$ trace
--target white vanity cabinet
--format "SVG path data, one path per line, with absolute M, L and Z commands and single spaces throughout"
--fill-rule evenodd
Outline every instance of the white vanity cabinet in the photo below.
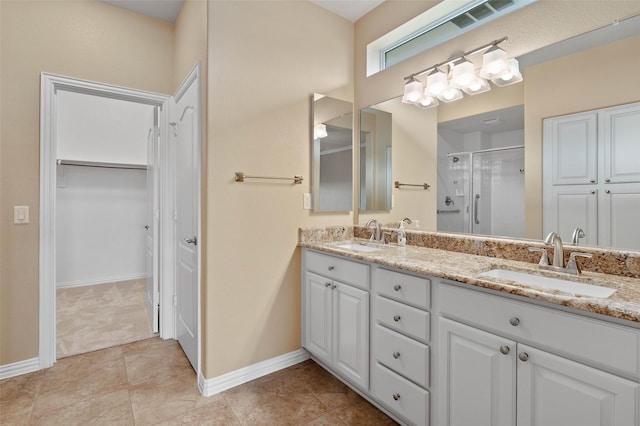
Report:
M 378 401 L 408 423 L 422 426 L 429 424 L 430 348 L 430 331 L 431 283 L 429 279 L 382 268 L 374 268 L 372 272 L 372 314 L 373 322 L 372 326 L 371 381 L 371 392 Z
M 368 390 L 369 376 L 369 265 L 309 250 L 304 250 L 303 255 L 304 274 L 303 295 L 303 344 L 306 349 L 338 374 L 364 390 Z
M 640 330 L 460 287 L 454 284 L 441 283 L 439 287 L 439 388 L 439 426 L 473 425 L 562 426 L 569 425 L 592 426 L 636 426 L 640 424 Z
M 591 245 L 608 246 L 630 249 L 639 249 L 639 234 L 635 227 L 637 212 L 640 206 L 640 102 L 598 110 L 545 119 L 544 124 L 543 165 L 543 187 L 544 197 L 543 230 L 545 234 L 552 231 L 558 232 L 565 241 L 570 241 L 574 227 L 581 227 L 585 232 L 587 238 L 581 242 Z

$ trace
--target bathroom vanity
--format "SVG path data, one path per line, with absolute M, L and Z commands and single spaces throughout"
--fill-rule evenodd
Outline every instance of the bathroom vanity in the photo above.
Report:
M 447 426 L 452 425 L 597 425 L 636 426 L 640 424 L 640 278 L 587 272 L 577 278 L 539 272 L 533 263 L 413 246 L 373 245 L 364 240 L 340 240 L 340 235 L 324 240 L 300 239 L 303 250 L 303 345 L 320 364 L 402 424 Z M 497 269 L 540 277 L 558 279 L 575 284 L 574 293 L 522 283 L 485 273 Z M 608 297 L 592 296 L 584 284 L 616 290 Z

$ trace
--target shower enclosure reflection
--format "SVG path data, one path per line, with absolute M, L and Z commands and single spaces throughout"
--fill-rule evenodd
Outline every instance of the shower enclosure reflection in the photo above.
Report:
M 458 232 L 520 238 L 524 237 L 524 129 L 523 106 L 515 107 L 442 123 L 438 124 L 438 181 L 437 230 L 443 232 Z

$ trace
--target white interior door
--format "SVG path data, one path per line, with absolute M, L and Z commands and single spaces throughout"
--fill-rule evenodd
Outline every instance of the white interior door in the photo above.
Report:
M 158 177 L 159 150 L 158 113 L 157 108 L 154 114 L 154 127 L 149 128 L 147 144 L 147 222 L 145 226 L 146 232 L 146 273 L 147 287 L 146 292 L 148 312 L 153 332 L 156 333 L 159 331 L 159 262 L 158 254 L 159 209 L 159 175 Z
M 189 77 L 175 96 L 174 121 L 175 125 L 176 195 L 177 268 L 176 273 L 176 327 L 177 339 L 194 368 L 198 371 L 199 310 L 199 273 L 198 269 L 199 211 L 200 114 L 199 101 L 199 82 L 196 71 L 196 78 Z

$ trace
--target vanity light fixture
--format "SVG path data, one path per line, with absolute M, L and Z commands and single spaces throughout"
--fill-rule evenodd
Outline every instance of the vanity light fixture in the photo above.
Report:
M 439 100 L 443 102 L 451 102 L 462 98 L 464 93 L 471 95 L 483 93 L 491 89 L 490 80 L 497 86 L 501 87 L 522 81 L 522 77 L 517 60 L 513 58 L 508 59 L 505 51 L 497 45 L 509 39 L 504 37 L 492 42 L 424 69 L 405 77 L 406 82 L 402 102 L 425 108 L 437 106 Z M 472 61 L 468 57 L 484 51 L 482 67 L 478 70 Z M 417 78 L 427 73 L 425 83 Z M 446 66 L 449 72 L 442 70 Z

